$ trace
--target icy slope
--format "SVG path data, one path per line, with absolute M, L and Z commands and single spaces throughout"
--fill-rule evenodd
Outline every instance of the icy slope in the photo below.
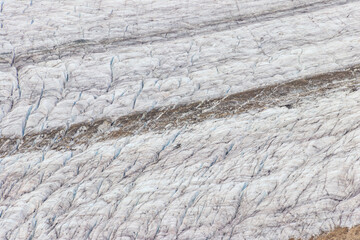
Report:
M 15 154 L 2 159 L 0 179 L 2 184 L 1 225 L 1 237 L 25 239 L 32 235 L 36 238 L 84 239 L 88 236 L 93 239 L 140 238 L 197 239 L 229 237 L 236 239 L 285 239 L 289 237 L 308 237 L 339 225 L 350 226 L 360 223 L 360 163 L 358 153 L 360 128 L 358 120 L 360 116 L 359 101 L 360 93 L 347 90 L 316 99 L 307 99 L 294 109 L 283 107 L 248 113 L 225 119 L 209 120 L 196 125 L 159 133 L 148 133 L 102 142 L 94 142 L 89 147 L 72 151 L 45 150 Z
M 360 163 L 358 150 L 360 143 L 360 92 L 359 1 L 282 1 L 278 0 L 188 1 L 5 1 L 0 3 L 0 239 L 266 239 L 308 238 L 337 227 L 350 227 L 360 224 Z
M 347 4 L 342 1 L 308 2 L 303 3 L 284 1 L 251 7 L 253 1 L 237 2 L 242 6 L 238 12 L 234 1 L 214 4 L 196 3 L 176 5 L 176 1 L 157 2 L 151 11 L 151 4 L 145 4 L 125 2 L 113 4 L 110 11 L 103 0 L 88 6 L 62 1 L 55 3 L 48 1 L 35 2 L 24 10 L 19 5 L 20 1 L 4 2 L 1 18 L 3 18 L 1 58 L 1 93 L 0 124 L 1 134 L 5 137 L 22 135 L 104 117 L 116 117 L 136 111 L 144 111 L 157 107 L 201 100 L 222 96 L 268 84 L 282 82 L 318 73 L 337 70 L 359 62 L 360 12 L 360 3 L 353 1 Z M 130 13 L 138 8 L 142 10 L 138 14 L 137 28 L 129 27 L 125 35 L 114 30 L 112 38 L 105 35 L 109 21 L 117 21 L 119 25 L 133 21 L 134 15 Z M 24 23 L 31 13 L 41 19 L 48 16 L 46 22 L 29 21 L 28 27 L 16 28 L 10 25 Z M 71 16 L 80 15 L 75 24 L 64 24 L 57 29 L 51 24 L 56 18 L 60 24 Z M 79 27 L 88 28 L 88 36 L 81 36 Z M 157 13 L 160 18 L 154 23 L 151 16 Z M 174 19 L 177 24 L 167 21 L 165 17 Z M 188 30 L 183 25 L 188 22 L 192 27 Z M 52 41 L 54 33 L 59 42 Z M 66 41 L 58 35 L 72 39 Z M 194 8 L 201 12 L 195 15 Z M 147 25 L 156 24 L 156 29 Z M 23 21 L 17 20 L 22 15 Z M 112 16 L 104 15 L 106 11 Z

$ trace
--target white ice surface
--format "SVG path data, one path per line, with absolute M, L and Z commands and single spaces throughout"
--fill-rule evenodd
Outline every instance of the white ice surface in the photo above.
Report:
M 199 124 L 158 134 L 150 133 L 103 142 L 93 142 L 89 148 L 76 151 L 59 151 L 29 152 L 5 157 L 0 164 L 1 199 L 0 238 L 24 239 L 30 236 L 41 239 L 52 239 L 56 237 L 63 239 L 83 239 L 87 236 L 93 239 L 142 239 L 155 237 L 159 239 L 197 239 L 229 237 L 236 239 L 286 239 L 290 237 L 300 237 L 307 238 L 322 231 L 328 231 L 337 226 L 352 226 L 360 223 L 360 164 L 358 150 L 360 142 L 359 107 L 360 91 L 352 92 L 337 92 L 323 98 L 306 100 L 298 108 L 290 109 L 283 107 L 248 113 L 226 119 L 208 120 Z
M 151 132 L 99 142 L 89 138 L 88 147 L 79 144 L 74 151 L 30 150 L 0 158 L 0 239 L 150 239 L 219 239 L 223 237 L 237 239 L 286 239 L 292 237 L 306 238 L 338 226 L 350 227 L 360 223 L 360 176 L 359 145 L 360 91 L 335 91 L 324 96 L 302 99 L 302 103 L 294 108 L 274 107 L 261 111 L 255 110 L 228 118 L 207 120 L 201 123 L 161 132 Z M 17 137 L 63 126 L 109 117 L 114 118 L 138 111 L 145 111 L 156 107 L 190 103 L 325 72 L 329 72 L 360 63 L 360 1 L 309 1 L 260 0 L 128 1 L 101 0 L 97 1 L 39 0 L 18 1 L 0 0 L 0 138 Z

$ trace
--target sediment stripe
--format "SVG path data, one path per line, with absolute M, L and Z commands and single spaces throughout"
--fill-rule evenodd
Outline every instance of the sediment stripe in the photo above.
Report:
M 252 110 L 260 110 L 269 107 L 273 107 L 277 106 L 282 107 L 292 108 L 299 104 L 304 97 L 314 97 L 325 94 L 330 91 L 342 89 L 353 91 L 357 91 L 360 84 L 360 65 L 356 65 L 345 69 L 333 72 L 320 74 L 306 78 L 298 79 L 284 83 L 266 86 L 214 99 L 191 103 L 183 105 L 176 105 L 152 109 L 152 110 L 144 112 L 138 112 L 128 115 L 119 117 L 115 120 L 109 119 L 101 119 L 91 122 L 80 123 L 65 127 L 61 127 L 36 134 L 28 134 L 21 138 L 0 138 L 0 156 L 11 155 L 17 152 L 27 151 L 31 149 L 72 149 L 77 146 L 87 145 L 90 139 L 100 141 L 122 137 L 152 131 L 158 132 L 184 126 L 198 123 L 208 119 L 222 118 L 228 117 Z

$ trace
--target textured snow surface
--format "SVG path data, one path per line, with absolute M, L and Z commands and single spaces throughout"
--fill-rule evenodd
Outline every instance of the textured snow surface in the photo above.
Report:
M 90 120 L 104 116 L 115 117 L 137 111 L 143 111 L 156 107 L 207 99 L 233 93 L 260 86 L 342 68 L 359 62 L 360 50 L 359 40 L 360 32 L 360 2 L 354 1 L 346 4 L 342 1 L 254 1 L 238 1 L 239 11 L 236 6 L 236 1 L 200 1 L 195 3 L 176 1 L 157 1 L 145 3 L 102 1 L 88 3 L 69 1 L 36 1 L 30 6 L 21 1 L 5 1 L 3 5 L 0 57 L 2 57 L 0 84 L 0 123 L 1 135 L 7 137 L 17 136 Z
M 4 1 L 0 2 L 0 143 L 13 144 L 6 153 L 0 145 L 0 239 L 270 239 L 307 238 L 338 226 L 349 227 L 360 224 L 360 108 L 359 73 L 360 55 L 360 1 L 323 1 L 317 0 L 289 1 L 273 0 L 117 1 L 109 0 L 87 1 Z M 234 94 L 269 85 L 274 93 L 260 99 L 253 95 L 251 101 L 267 101 L 272 104 L 255 103 L 243 113 L 223 108 L 223 114 L 202 118 L 189 110 L 192 103 L 216 98 L 241 107 Z M 194 121 L 185 121 L 183 116 L 160 129 L 142 131 L 144 127 L 127 135 L 120 131 L 135 126 L 131 121 L 116 125 L 116 119 L 131 114 L 142 114 L 158 108 L 161 115 L 183 104 Z M 41 139 L 45 133 L 61 133 L 64 137 L 74 124 L 82 125 L 71 138 L 87 137 L 86 143 L 54 148 L 53 139 L 39 149 L 24 140 L 26 149 L 17 149 L 21 138 L 32 136 Z M 86 134 L 89 124 L 105 118 L 110 119 L 97 128 L 96 134 Z M 297 79 L 290 93 L 282 94 L 281 85 Z M 307 85 L 301 85 L 301 79 L 308 79 Z M 160 117 L 151 119 L 154 125 Z M 310 89 L 303 95 L 304 86 Z M 297 93 L 297 84 L 303 87 Z
M 308 237 L 339 225 L 350 226 L 360 223 L 360 162 L 358 153 L 360 129 L 359 124 L 360 110 L 359 105 L 360 91 L 351 93 L 345 92 L 331 94 L 327 98 L 305 101 L 299 108 L 289 109 L 285 107 L 244 114 L 226 119 L 209 120 L 197 125 L 160 133 L 151 133 L 91 144 L 87 149 L 75 151 L 48 151 L 16 154 L 2 158 L 0 178 L 2 191 L 0 237 L 25 239 L 32 235 L 43 239 L 64 238 L 69 239 L 90 237 L 94 239 L 121 238 L 166 238 L 197 239 L 229 237 L 236 239 L 285 239 L 289 237 Z

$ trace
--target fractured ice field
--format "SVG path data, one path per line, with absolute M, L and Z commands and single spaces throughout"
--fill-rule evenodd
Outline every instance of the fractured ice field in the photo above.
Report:
M 360 0 L 314 0 L 292 1 L 268 0 L 123 1 L 103 0 L 88 1 L 48 0 L 11 1 L 3 0 L 0 4 L 0 239 L 271 239 L 310 238 L 339 227 L 352 227 L 360 224 L 360 58 Z

